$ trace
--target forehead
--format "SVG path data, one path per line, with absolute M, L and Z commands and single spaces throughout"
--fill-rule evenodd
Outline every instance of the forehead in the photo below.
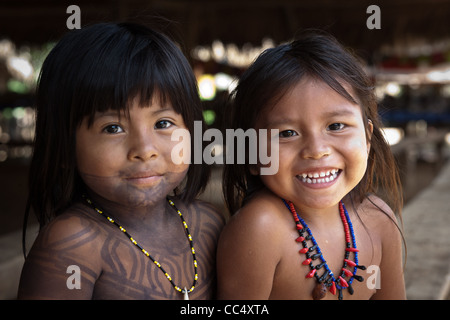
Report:
M 258 116 L 256 123 L 260 126 L 277 124 L 279 122 L 286 122 L 293 121 L 298 118 L 309 121 L 322 118 L 330 118 L 336 116 L 347 116 L 362 117 L 362 110 L 360 105 L 353 102 L 344 97 L 329 86 L 325 82 L 308 77 L 307 76 L 284 92 L 284 94 L 275 101 L 268 104 Z M 349 85 L 343 83 L 342 86 L 352 97 L 356 97 L 352 89 Z
M 101 112 L 97 111 L 95 114 L 95 118 L 102 116 L 117 116 L 121 117 L 130 118 L 130 114 L 131 114 L 136 110 L 142 109 L 146 109 L 154 115 L 158 115 L 167 112 L 172 112 L 176 113 L 172 106 L 170 102 L 168 101 L 163 104 L 158 100 L 154 100 L 150 103 L 140 103 L 139 100 L 134 100 L 136 101 L 130 103 L 126 109 L 117 110 L 111 109 Z
M 123 117 L 130 118 L 130 110 L 136 107 L 143 108 L 151 108 L 156 110 L 154 111 L 163 110 L 172 110 L 178 113 L 173 107 L 169 96 L 156 89 L 150 97 L 145 97 L 141 94 L 135 94 L 124 103 L 119 104 L 115 103 L 108 105 L 107 103 L 103 103 L 89 111 L 91 112 L 81 119 L 82 120 L 87 119 L 88 126 L 91 126 L 94 121 L 100 116 L 106 116 L 104 115 L 113 116 Z

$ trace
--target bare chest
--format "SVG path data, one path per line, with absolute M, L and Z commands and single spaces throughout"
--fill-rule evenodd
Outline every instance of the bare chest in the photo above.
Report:
M 205 245 L 200 244 L 196 245 L 195 263 L 198 268 L 194 268 L 194 256 L 187 240 L 172 245 L 155 242 L 153 246 L 147 242 L 145 249 L 149 255 L 144 254 L 142 250 L 125 238 L 112 237 L 106 241 L 101 250 L 100 254 L 102 261 L 102 271 L 94 286 L 93 299 L 137 299 L 141 300 L 152 299 L 160 300 L 167 299 L 183 299 L 183 294 L 175 289 L 175 286 L 184 289 L 185 287 L 189 289 L 195 284 L 195 288 L 190 295 L 190 299 L 207 299 L 212 297 L 212 284 L 215 274 L 215 270 L 211 259 L 208 255 L 210 249 L 205 250 Z

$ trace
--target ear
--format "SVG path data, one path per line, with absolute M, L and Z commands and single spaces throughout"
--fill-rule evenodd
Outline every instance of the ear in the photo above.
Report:
M 373 124 L 372 120 L 368 119 L 367 127 L 366 130 L 367 150 L 367 154 L 371 153 L 370 152 L 371 144 L 371 140 L 373 132 Z

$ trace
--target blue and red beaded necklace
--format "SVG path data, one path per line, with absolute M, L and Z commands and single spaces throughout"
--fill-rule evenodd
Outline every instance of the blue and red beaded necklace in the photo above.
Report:
M 319 300 L 325 297 L 327 289 L 334 295 L 338 292 L 339 301 L 343 299 L 343 290 L 347 288 L 350 294 L 354 293 L 352 283 L 354 279 L 361 282 L 364 281 L 362 276 L 356 275 L 357 269 L 366 270 L 365 266 L 358 265 L 358 254 L 359 250 L 357 249 L 355 235 L 352 224 L 347 211 L 342 201 L 339 204 L 340 216 L 344 227 L 346 242 L 344 261 L 338 277 L 336 279 L 328 266 L 317 242 L 314 238 L 310 229 L 302 218 L 298 215 L 292 202 L 282 199 L 287 208 L 289 209 L 293 216 L 299 236 L 295 241 L 302 244 L 303 248 L 298 252 L 306 255 L 306 259 L 301 264 L 310 266 L 310 271 L 305 278 L 311 278 L 315 277 L 317 284 L 312 294 L 314 300 Z M 320 258 L 320 262 L 313 266 L 313 261 Z M 308 247 L 308 240 L 311 240 L 312 246 Z M 354 260 L 349 259 L 352 252 L 354 256 Z M 320 275 L 318 274 L 323 267 L 324 272 Z M 352 268 L 350 271 L 347 267 Z M 347 276 L 348 280 L 344 280 Z

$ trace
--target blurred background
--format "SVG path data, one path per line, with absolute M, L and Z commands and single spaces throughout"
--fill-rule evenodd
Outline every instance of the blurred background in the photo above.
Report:
M 450 0 L 386 0 L 378 1 L 356 0 L 317 0 L 313 1 L 291 0 L 114 0 L 64 1 L 0 0 L 0 299 L 14 299 L 23 261 L 21 250 L 21 230 L 26 198 L 27 174 L 32 148 L 35 115 L 33 104 L 35 84 L 44 58 L 61 36 L 68 31 L 67 23 L 74 12 L 65 12 L 69 6 L 75 4 L 80 8 L 81 27 L 97 22 L 112 21 L 132 21 L 150 25 L 155 25 L 178 43 L 191 63 L 198 80 L 200 93 L 204 106 L 204 119 L 210 126 L 220 128 L 225 109 L 223 100 L 234 87 L 241 74 L 262 50 L 292 40 L 301 29 L 312 28 L 326 30 L 361 57 L 367 73 L 374 79 L 385 133 L 400 166 L 406 204 L 403 213 L 404 232 L 407 244 L 407 261 L 404 269 L 408 299 L 449 299 L 450 240 L 450 168 L 448 164 L 450 142 Z M 221 193 L 221 165 L 214 165 L 214 173 L 210 186 L 203 197 L 224 209 Z M 30 244 L 37 231 L 34 220 L 29 224 Z

